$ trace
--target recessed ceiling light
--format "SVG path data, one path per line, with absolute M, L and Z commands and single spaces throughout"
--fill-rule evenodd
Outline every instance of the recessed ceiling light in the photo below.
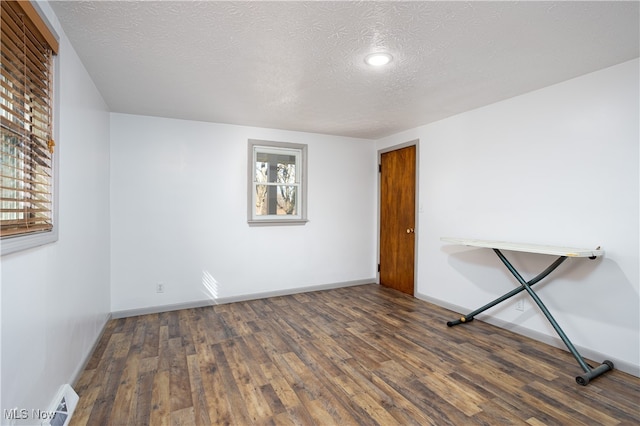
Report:
M 390 54 L 382 52 L 378 52 L 370 54 L 365 57 L 365 61 L 368 65 L 375 66 L 382 66 L 387 64 L 391 62 L 393 58 Z

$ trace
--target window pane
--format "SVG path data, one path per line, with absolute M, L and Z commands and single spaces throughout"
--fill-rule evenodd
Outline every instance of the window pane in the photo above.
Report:
M 268 185 L 256 185 L 256 197 L 255 214 L 259 216 L 266 215 L 268 214 L 267 191 Z
M 293 186 L 277 185 L 277 191 L 278 215 L 297 215 L 297 187 Z
M 281 183 L 290 184 L 296 182 L 295 175 L 295 162 L 293 163 L 278 163 L 277 168 L 277 183 Z
M 268 170 L 269 168 L 268 163 L 259 161 L 256 162 L 255 173 L 255 179 L 254 177 L 255 182 L 260 183 L 268 182 Z
M 260 184 L 255 186 L 256 190 L 256 197 L 255 214 L 258 216 L 270 215 L 285 216 L 298 214 L 297 208 L 298 188 L 296 185 L 268 185 Z
M 255 178 L 255 182 L 262 183 L 262 182 L 283 183 L 296 183 L 296 155 L 281 154 L 264 152 L 256 152 Z

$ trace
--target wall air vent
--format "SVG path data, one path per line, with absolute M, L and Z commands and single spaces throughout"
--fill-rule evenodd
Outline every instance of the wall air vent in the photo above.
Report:
M 42 426 L 68 426 L 79 399 L 78 395 L 69 384 L 66 384 L 61 387 L 53 401 L 47 414 L 46 419 L 42 422 Z

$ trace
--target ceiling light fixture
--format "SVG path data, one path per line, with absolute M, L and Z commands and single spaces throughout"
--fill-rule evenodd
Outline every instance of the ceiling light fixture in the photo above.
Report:
M 369 65 L 379 67 L 377 66 L 382 66 L 386 65 L 391 62 L 393 58 L 390 54 L 383 52 L 378 52 L 367 55 L 365 58 L 365 62 Z

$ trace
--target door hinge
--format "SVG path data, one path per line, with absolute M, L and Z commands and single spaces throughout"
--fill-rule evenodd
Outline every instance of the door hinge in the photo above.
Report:
M 377 271 L 380 272 L 381 268 L 380 269 L 380 264 L 378 264 L 377 267 Z
M 380 174 L 382 170 L 382 166 L 380 163 L 379 165 L 379 172 Z

